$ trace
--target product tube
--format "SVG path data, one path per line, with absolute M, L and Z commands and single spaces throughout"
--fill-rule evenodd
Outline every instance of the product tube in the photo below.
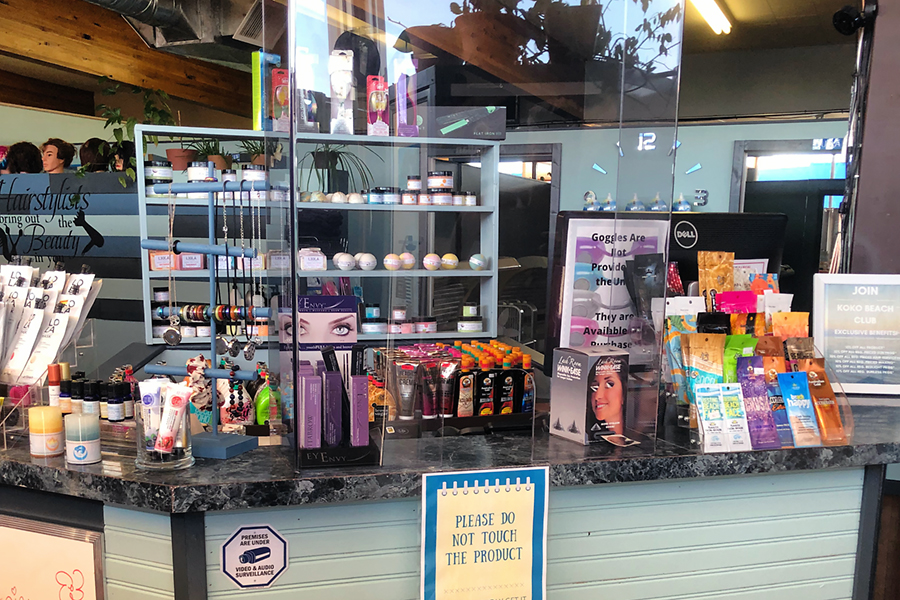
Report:
M 141 404 L 140 411 L 143 429 L 144 442 L 146 450 L 153 450 L 155 445 L 161 418 L 161 385 L 167 381 L 163 379 L 150 379 L 148 380 L 139 382 L 139 389 L 141 396 Z
M 299 433 L 300 437 L 300 447 L 306 449 L 316 449 L 321 447 L 322 443 L 322 378 L 311 374 L 299 376 L 299 388 L 301 394 L 300 401 L 301 405 Z
M 400 402 L 399 409 L 399 419 L 404 420 L 410 420 L 414 418 L 417 364 L 413 362 L 407 362 L 395 361 L 395 376 L 399 393 Z
M 431 361 L 421 363 L 423 388 L 422 393 L 422 414 L 424 419 L 432 419 L 437 417 L 438 385 L 440 374 L 440 370 L 437 362 Z
M 441 363 L 440 370 L 440 413 L 442 417 L 454 417 L 454 406 L 457 376 L 459 368 L 459 361 L 455 360 L 446 360 Z
M 366 446 L 369 444 L 368 397 L 368 377 L 365 375 L 355 375 L 350 377 L 350 385 L 351 389 L 350 394 L 351 407 L 350 420 L 350 445 L 358 447 Z
M 168 386 L 166 399 L 161 418 L 158 434 L 153 449 L 161 453 L 170 454 L 175 446 L 175 439 L 184 420 L 185 413 L 192 393 L 192 388 L 186 385 L 181 384 Z
M 323 373 L 324 387 L 324 446 L 338 446 L 342 440 L 342 398 L 343 384 L 340 372 L 328 371 Z

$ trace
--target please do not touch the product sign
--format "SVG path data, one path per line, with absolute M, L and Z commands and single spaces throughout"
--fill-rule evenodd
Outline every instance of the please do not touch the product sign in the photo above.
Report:
M 423 475 L 423 511 L 422 596 L 425 600 L 456 599 L 486 600 L 498 598 L 518 598 L 522 600 L 539 600 L 545 597 L 547 497 L 548 468 L 525 468 Z

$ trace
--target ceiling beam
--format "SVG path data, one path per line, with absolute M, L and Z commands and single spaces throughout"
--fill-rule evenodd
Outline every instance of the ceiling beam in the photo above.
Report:
M 90 116 L 94 116 L 94 93 L 63 85 L 52 83 L 6 71 L 0 69 L 0 102 L 21 106 L 45 109 Z
M 119 82 L 143 87 L 163 90 L 171 96 L 188 100 L 233 114 L 248 116 L 251 112 L 251 85 L 250 74 L 202 61 L 182 57 L 148 47 L 119 14 L 79 0 L 1 0 L 0 5 L 0 50 L 5 52 L 95 76 L 106 75 Z

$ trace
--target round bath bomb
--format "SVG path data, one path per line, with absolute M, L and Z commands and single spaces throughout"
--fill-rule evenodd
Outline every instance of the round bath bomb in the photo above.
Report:
M 361 258 L 365 253 L 363 252 L 359 252 L 352 256 L 358 264 Z
M 373 254 L 369 253 L 363 253 L 360 257 L 358 261 L 358 266 L 363 270 L 370 271 L 375 269 L 377 265 L 377 259 Z
M 333 203 L 347 203 L 348 201 L 347 197 L 344 193 L 340 192 L 336 192 L 331 195 L 330 201 Z
M 364 204 L 365 201 L 362 195 L 358 193 L 350 193 L 347 197 L 347 202 L 351 204 Z
M 390 271 L 395 271 L 401 268 L 401 260 L 399 256 L 393 253 L 384 256 L 383 263 L 386 269 Z
M 423 264 L 424 268 L 430 271 L 434 271 L 438 270 L 441 266 L 442 262 L 441 257 L 434 253 L 430 253 L 425 256 L 423 260 Z
M 473 270 L 479 271 L 487 268 L 487 260 L 485 256 L 481 254 L 475 254 L 470 257 L 469 262 L 470 268 Z
M 329 193 L 325 195 L 326 201 L 326 202 L 331 203 L 334 194 L 333 193 Z
M 446 253 L 441 259 L 441 268 L 448 270 L 452 270 L 457 268 L 459 261 L 458 257 L 452 253 Z
M 403 269 L 408 270 L 413 269 L 416 264 L 416 259 L 414 255 L 408 252 L 404 252 L 399 256 Z
M 340 270 L 346 271 L 353 270 L 356 266 L 357 261 L 354 257 L 347 253 L 339 253 L 335 259 L 335 263 Z
M 306 191 L 300 193 L 299 200 L 301 203 L 305 203 L 310 201 L 311 193 Z
M 309 202 L 314 203 L 322 203 L 326 202 L 326 198 L 325 194 L 319 191 L 311 193 L 310 197 Z

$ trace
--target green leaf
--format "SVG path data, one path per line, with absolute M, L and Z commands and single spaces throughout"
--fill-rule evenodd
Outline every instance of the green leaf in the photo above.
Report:
M 132 117 L 127 120 L 126 125 L 127 139 L 134 141 L 134 134 L 135 136 L 134 130 L 137 123 L 137 119 Z
M 456 15 L 460 15 L 464 13 L 463 12 L 461 6 L 456 2 L 451 2 L 450 5 L 450 9 L 452 13 Z
M 124 134 L 123 129 L 119 128 L 116 128 L 113 132 L 116 140 L 118 144 L 122 144 L 124 140 Z
M 117 178 L 120 184 L 123 188 L 127 187 L 127 183 L 125 177 L 121 176 Z
M 133 181 L 137 180 L 136 179 L 136 173 L 134 169 L 132 168 L 127 168 L 125 171 L 126 175 Z

